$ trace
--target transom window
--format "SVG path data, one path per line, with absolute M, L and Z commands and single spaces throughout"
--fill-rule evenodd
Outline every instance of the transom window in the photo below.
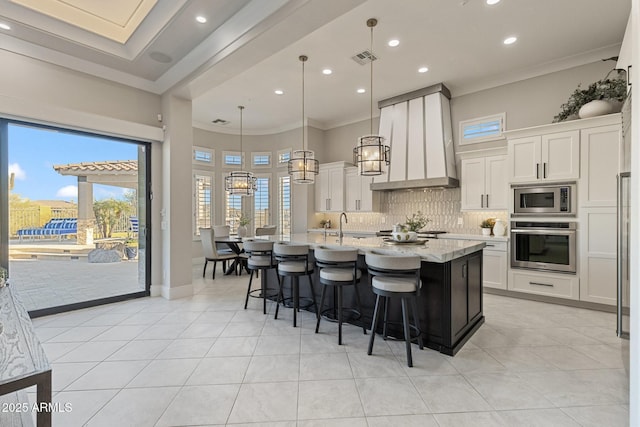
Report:
M 193 157 L 192 159 L 193 163 L 201 166 L 214 167 L 214 150 L 202 147 L 193 146 Z
M 271 153 L 269 152 L 255 152 L 257 153 L 252 153 L 252 163 L 253 167 L 269 167 L 271 164 Z
M 459 133 L 460 145 L 471 144 L 481 142 L 503 139 L 503 132 L 506 127 L 506 113 L 502 113 L 494 115 L 482 117 L 459 122 Z
M 277 155 L 278 167 L 282 167 L 287 166 L 288 161 L 291 159 L 291 149 L 286 149 L 284 150 L 278 150 Z
M 224 151 L 223 154 L 223 165 L 226 166 L 241 166 L 242 164 L 242 156 L 240 152 Z

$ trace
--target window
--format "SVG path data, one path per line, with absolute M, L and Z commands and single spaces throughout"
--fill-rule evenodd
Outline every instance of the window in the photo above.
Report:
M 269 189 L 270 179 L 269 177 L 257 177 L 257 190 L 254 196 L 254 221 L 255 227 L 261 227 L 270 223 L 269 199 L 270 193 Z
M 277 153 L 278 165 L 278 167 L 282 167 L 287 166 L 288 162 L 291 158 L 291 149 L 287 149 L 283 150 L 279 150 Z
M 223 165 L 226 166 L 241 166 L 242 164 L 242 156 L 240 152 L 223 151 Z
M 506 127 L 506 113 L 502 113 L 498 114 L 459 122 L 459 133 L 460 145 L 471 144 L 481 142 L 503 139 L 503 132 Z
M 282 234 L 291 234 L 291 187 L 290 176 L 287 175 L 278 177 L 278 206 L 279 228 Z
M 267 152 L 255 152 L 257 153 L 252 153 L 252 163 L 253 167 L 261 168 L 262 167 L 270 167 L 271 163 L 271 153 Z
M 192 163 L 201 166 L 210 167 L 214 167 L 214 150 L 202 147 L 193 146 L 193 154 Z
M 230 227 L 231 232 L 235 232 L 239 223 L 239 218 L 242 212 L 242 196 L 238 195 L 233 195 L 225 191 L 225 225 L 231 226 Z
M 207 228 L 211 227 L 213 220 L 213 176 L 211 173 L 200 171 L 195 171 L 193 175 L 193 218 L 194 236 L 199 236 L 199 228 Z

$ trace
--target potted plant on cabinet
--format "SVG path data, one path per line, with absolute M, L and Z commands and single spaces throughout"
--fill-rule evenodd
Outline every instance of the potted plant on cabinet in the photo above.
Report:
M 572 119 L 592 117 L 616 112 L 620 111 L 621 106 L 627 95 L 627 84 L 626 79 L 621 77 L 609 78 L 610 74 L 618 70 L 613 69 L 602 79 L 591 84 L 585 89 L 581 89 L 580 84 L 569 97 L 566 103 L 562 104 L 560 113 L 554 117 L 553 123 Z

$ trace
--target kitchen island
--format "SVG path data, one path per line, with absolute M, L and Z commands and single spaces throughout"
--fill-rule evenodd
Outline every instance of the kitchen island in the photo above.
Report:
M 394 255 L 403 254 L 411 254 L 420 256 L 422 260 L 421 273 L 422 287 L 418 302 L 420 327 L 426 346 L 449 355 L 454 355 L 484 322 L 482 296 L 482 252 L 485 242 L 462 240 L 428 240 L 421 245 L 411 244 L 390 244 L 381 237 L 344 237 L 341 243 L 334 235 L 326 238 L 317 234 L 295 234 L 291 236 L 264 236 L 270 240 L 309 244 L 312 249 L 322 246 L 330 248 L 349 247 L 357 248 L 360 254 L 358 263 L 363 273 L 359 286 L 363 314 L 358 318 L 347 319 L 350 323 L 370 328 L 376 296 L 370 288 L 370 281 L 366 272 L 365 253 L 372 251 Z M 400 304 L 389 306 L 389 319 L 392 323 L 388 329 L 389 336 L 402 337 Z M 350 289 L 345 289 L 344 300 L 344 307 L 355 307 L 355 298 Z M 317 298 L 321 291 L 317 268 L 314 274 L 315 291 Z M 300 297 L 311 296 L 303 279 L 300 288 Z M 327 295 L 328 299 L 325 304 L 333 305 L 332 296 Z M 288 287 L 285 285 L 285 297 L 287 297 Z

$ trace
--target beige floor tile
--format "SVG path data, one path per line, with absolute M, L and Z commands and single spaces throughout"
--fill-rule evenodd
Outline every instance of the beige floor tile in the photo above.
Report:
M 187 382 L 188 385 L 204 385 L 227 384 L 238 384 L 243 382 L 250 361 L 250 357 L 217 357 L 202 359 L 191 375 Z
M 179 387 L 155 387 L 149 388 L 123 389 L 91 418 L 86 425 L 92 427 L 102 427 L 123 426 L 139 427 L 154 426 L 158 421 L 180 389 Z
M 350 417 L 363 417 L 364 413 L 360 397 L 354 380 L 325 380 L 321 381 L 301 381 L 299 384 L 298 407 L 298 412 L 297 416 L 299 420 L 312 419 L 318 419 Z
M 278 382 L 276 383 L 266 383 L 244 384 L 240 387 L 240 390 L 228 420 L 229 423 L 246 423 L 251 422 L 258 423 L 274 421 L 295 421 L 297 416 L 298 390 L 298 382 Z
M 127 386 L 128 388 L 139 387 L 150 387 L 179 386 L 184 385 L 200 361 L 199 359 L 168 359 L 164 360 L 152 360 Z
M 418 377 L 412 378 L 413 383 L 431 412 L 435 413 L 458 412 L 490 411 L 491 407 L 486 401 L 471 385 L 462 375 L 453 375 L 451 376 L 440 376 Z
M 232 408 L 240 386 L 238 385 L 206 385 L 204 386 L 186 386 L 181 389 L 162 415 L 156 426 L 180 426 L 195 425 L 216 424 L 223 425 L 228 418 Z
M 413 383 L 407 378 L 368 378 L 364 379 L 357 379 L 356 381 L 366 416 L 387 415 L 423 414 L 431 412 L 421 397 Z

